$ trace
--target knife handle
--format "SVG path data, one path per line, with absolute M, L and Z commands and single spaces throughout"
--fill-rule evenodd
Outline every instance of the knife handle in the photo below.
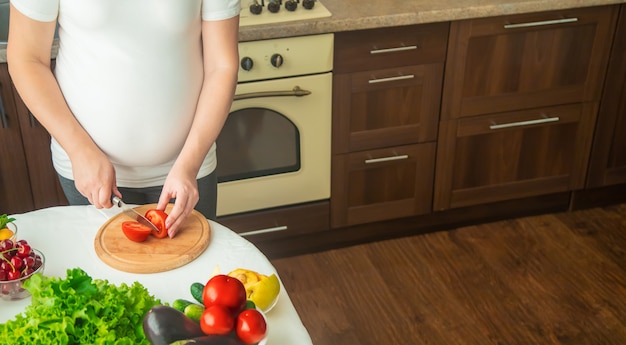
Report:
M 113 195 L 111 199 L 111 202 L 115 205 L 119 207 L 122 207 L 123 203 L 121 199 L 118 197 L 114 195 Z

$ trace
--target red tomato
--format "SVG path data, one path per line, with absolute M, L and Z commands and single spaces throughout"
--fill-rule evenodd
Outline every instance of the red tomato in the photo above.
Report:
M 206 308 L 216 304 L 226 307 L 235 315 L 240 311 L 244 309 L 246 302 L 246 293 L 244 285 L 236 278 L 221 274 L 213 277 L 206 284 L 203 291 L 203 301 Z
M 155 209 L 151 209 L 146 212 L 145 217 L 152 223 L 156 226 L 159 231 L 153 231 L 151 234 L 157 238 L 163 238 L 167 237 L 167 230 L 165 225 L 165 221 L 168 216 L 164 211 Z
M 235 324 L 235 320 L 230 311 L 227 307 L 215 304 L 209 307 L 204 310 L 199 320 L 200 326 L 203 332 L 208 335 L 212 334 L 221 335 L 225 335 L 229 333 L 233 330 Z
M 267 327 L 264 316 L 257 309 L 246 309 L 237 316 L 235 329 L 238 337 L 244 344 L 255 344 L 262 340 L 265 336 Z
M 136 242 L 142 242 L 146 240 L 153 230 L 147 226 L 140 223 L 136 221 L 124 221 L 122 224 L 122 230 L 126 237 L 130 240 Z

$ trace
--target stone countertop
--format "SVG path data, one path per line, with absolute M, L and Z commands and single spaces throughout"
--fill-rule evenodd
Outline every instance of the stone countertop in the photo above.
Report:
M 387 0 L 320 0 L 331 13 L 331 17 L 327 18 L 304 21 L 241 27 L 240 32 L 240 41 L 248 41 L 326 33 L 417 24 L 439 22 L 504 15 L 537 12 L 554 10 L 626 3 L 626 0 L 465 0 L 401 0 L 397 1 Z M 247 0 L 242 0 L 243 5 Z
M 319 19 L 241 27 L 239 35 L 240 41 L 248 41 L 326 33 L 427 23 L 448 21 L 554 10 L 616 4 L 626 4 L 626 0 L 468 0 L 401 0 L 397 1 L 387 0 L 320 0 L 331 13 L 331 17 Z M 6 62 L 6 49 L 5 45 L 0 45 L 0 62 Z M 243 5 L 249 0 L 242 0 Z

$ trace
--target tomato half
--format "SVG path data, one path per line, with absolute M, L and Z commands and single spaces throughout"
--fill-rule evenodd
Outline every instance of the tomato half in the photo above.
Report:
M 164 211 L 155 209 L 150 209 L 145 213 L 145 217 L 153 224 L 157 227 L 158 231 L 154 230 L 151 234 L 157 238 L 163 238 L 167 237 L 167 230 L 165 225 L 165 221 L 168 216 Z
M 141 242 L 145 241 L 152 232 L 151 228 L 136 221 L 124 221 L 122 224 L 122 230 L 125 236 L 130 240 L 136 242 Z
M 265 336 L 267 327 L 264 316 L 257 309 L 246 309 L 237 316 L 235 329 L 238 338 L 245 344 L 255 344 L 262 340 Z
M 212 305 L 204 310 L 199 320 L 200 326 L 203 332 L 208 335 L 210 334 L 225 335 L 230 333 L 234 328 L 235 324 L 235 320 L 230 311 L 227 307 L 220 305 Z
M 228 308 L 235 315 L 246 307 L 246 293 L 244 285 L 236 278 L 224 274 L 220 274 L 211 278 L 206 284 L 203 290 L 203 302 L 206 308 L 216 304 Z

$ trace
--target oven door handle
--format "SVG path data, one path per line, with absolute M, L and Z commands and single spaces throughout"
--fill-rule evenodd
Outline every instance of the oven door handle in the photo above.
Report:
M 305 96 L 311 94 L 311 91 L 306 90 L 302 89 L 298 86 L 294 86 L 293 90 L 285 91 L 272 91 L 260 92 L 246 93 L 238 95 L 234 95 L 233 101 L 240 100 L 257 98 L 270 97 L 300 97 Z

